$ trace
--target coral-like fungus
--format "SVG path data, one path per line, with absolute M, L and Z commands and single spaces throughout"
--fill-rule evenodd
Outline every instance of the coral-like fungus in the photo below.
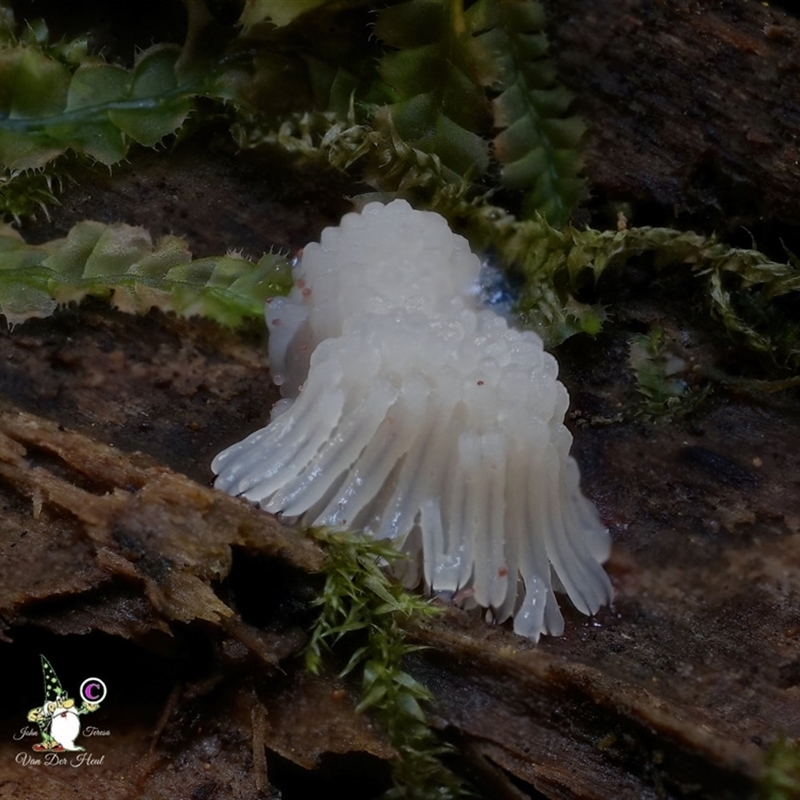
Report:
M 580 494 L 578 467 L 569 453 L 572 437 L 563 424 L 569 396 L 557 377 L 557 364 L 534 332 L 509 329 L 505 319 L 478 304 L 476 286 L 480 264 L 464 238 L 453 234 L 441 215 L 413 210 L 405 201 L 372 204 L 323 232 L 320 243 L 307 246 L 295 271 L 292 295 L 271 301 L 267 309 L 273 374 L 285 397 L 274 407 L 270 424 L 219 454 L 213 463 L 217 487 L 303 524 L 362 530 L 376 538 L 393 540 L 409 557 L 403 580 L 414 585 L 421 577 L 433 592 L 462 593 L 503 621 L 513 614 L 515 632 L 536 640 L 541 633 L 561 634 L 564 624 L 553 590 L 564 590 L 580 612 L 593 613 L 612 596 L 609 579 L 600 565 L 609 554 L 609 537 L 591 503 Z

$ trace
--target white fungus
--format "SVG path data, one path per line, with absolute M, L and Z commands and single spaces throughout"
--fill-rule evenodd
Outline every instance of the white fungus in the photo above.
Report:
M 414 210 L 403 200 L 385 205 L 374 203 L 344 217 L 339 227 L 323 230 L 320 243 L 308 245 L 294 271 L 293 293 L 268 304 L 269 352 L 274 379 L 284 394 L 267 426 L 220 453 L 212 463 L 217 487 L 305 525 L 363 530 L 374 537 L 392 539 L 409 557 L 404 578 L 408 586 L 423 581 L 435 593 L 459 593 L 485 608 L 501 623 L 513 614 L 515 633 L 537 640 L 541 633 L 561 634 L 564 622 L 553 591 L 565 591 L 578 610 L 590 615 L 611 598 L 610 581 L 600 565 L 609 555 L 610 539 L 591 503 L 580 494 L 578 466 L 569 453 L 572 437 L 563 424 L 569 396 L 557 377 L 557 364 L 534 332 L 510 330 L 504 318 L 480 306 L 475 293 L 480 263 L 463 238 L 453 234 L 439 214 Z

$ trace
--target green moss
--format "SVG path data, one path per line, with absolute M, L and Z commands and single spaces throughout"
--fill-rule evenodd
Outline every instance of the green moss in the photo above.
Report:
M 551 347 L 578 333 L 596 333 L 612 309 L 584 303 L 578 299 L 583 290 L 591 289 L 606 272 L 619 272 L 630 260 L 646 255 L 653 271 L 683 269 L 705 299 L 710 312 L 736 342 L 761 355 L 768 366 L 788 374 L 800 369 L 800 324 L 793 313 L 785 311 L 779 299 L 790 307 L 800 291 L 800 273 L 797 259 L 789 253 L 786 262 L 776 262 L 757 250 L 734 248 L 712 236 L 666 228 L 643 227 L 618 230 L 579 229 L 570 225 L 557 229 L 540 216 L 521 221 L 481 196 L 471 199 L 447 190 L 438 192 L 432 203 L 446 216 L 466 230 L 477 247 L 494 248 L 505 268 L 523 280 L 515 310 L 521 324 L 537 330 Z
M 305 653 L 307 668 L 316 673 L 321 669 L 328 653 L 343 654 L 347 661 L 340 675 L 360 674 L 362 687 L 361 698 L 357 710 L 376 714 L 384 726 L 397 753 L 393 766 L 395 786 L 386 797 L 411 800 L 448 799 L 469 796 L 465 784 L 445 767 L 439 758 L 451 751 L 428 727 L 423 707 L 432 697 L 429 691 L 403 669 L 403 658 L 420 647 L 408 643 L 404 627 L 415 618 L 425 618 L 438 613 L 438 609 L 425 599 L 406 591 L 386 574 L 385 567 L 403 558 L 390 543 L 352 534 L 318 530 L 311 533 L 326 547 L 325 586 L 316 603 L 320 612 Z
M 188 316 L 200 314 L 235 327 L 248 317 L 262 317 L 265 298 L 288 292 L 291 287 L 290 267 L 285 256 L 267 253 L 256 263 L 234 253 L 218 257 L 193 260 L 186 242 L 178 237 L 166 236 L 154 243 L 146 230 L 122 224 L 108 225 L 98 222 L 84 221 L 74 226 L 66 237 L 37 245 L 28 244 L 9 226 L 0 226 L 0 311 L 11 324 L 51 314 L 59 304 L 78 300 L 87 295 L 111 297 L 115 305 L 125 310 L 142 313 L 154 306 Z
M 707 396 L 710 390 L 710 384 L 696 385 L 688 380 L 687 365 L 670 351 L 670 343 L 662 328 L 654 324 L 647 334 L 639 334 L 632 337 L 629 346 L 629 364 L 636 381 L 637 390 L 640 396 L 640 403 L 636 416 L 652 423 L 663 423 L 672 422 L 691 413 Z
M 578 176 L 581 166 L 578 148 L 585 126 L 579 118 L 567 115 L 573 96 L 558 84 L 553 66 L 547 57 L 548 45 L 544 30 L 545 15 L 541 5 L 533 0 L 514 2 L 507 0 L 480 0 L 469 9 L 467 17 L 472 32 L 491 55 L 497 67 L 492 89 L 497 93 L 492 104 L 495 127 L 502 131 L 493 139 L 493 153 L 502 165 L 501 184 L 507 188 L 525 191 L 521 216 L 530 217 L 540 214 L 557 227 L 565 224 L 584 189 Z
M 466 28 L 461 0 L 409 0 L 381 11 L 375 27 L 375 34 L 393 49 L 381 57 L 379 72 L 388 90 L 390 102 L 378 109 L 375 115 L 375 125 L 385 131 L 390 125 L 410 147 L 438 157 L 448 180 L 456 181 L 468 173 L 473 180 L 482 176 L 489 167 L 489 145 L 482 134 L 487 131 L 490 117 L 488 101 L 484 87 L 493 77 L 494 65 L 490 54 Z
M 39 169 L 69 150 L 108 165 L 115 164 L 125 157 L 132 142 L 152 147 L 181 126 L 189 114 L 194 89 L 181 83 L 174 69 L 181 50 L 168 45 L 156 45 L 140 54 L 130 70 L 92 58 L 82 62 L 75 68 L 34 45 L 21 43 L 0 51 L 0 84 L 9 87 L 0 97 L 0 164 L 8 171 Z
M 765 800 L 798 800 L 800 796 L 800 745 L 796 742 L 780 739 L 772 745 L 767 753 L 762 781 L 762 793 Z

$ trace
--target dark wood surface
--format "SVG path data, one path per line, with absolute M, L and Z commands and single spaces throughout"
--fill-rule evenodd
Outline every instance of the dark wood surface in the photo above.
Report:
M 663 219 L 728 234 L 743 226 L 766 237 L 776 227 L 796 241 L 800 210 L 797 200 L 800 170 L 800 23 L 774 3 L 636 0 L 604 0 L 588 3 L 576 0 L 546 2 L 552 16 L 551 40 L 561 79 L 577 94 L 577 107 L 589 123 L 587 166 L 594 196 L 634 206 L 633 225 Z

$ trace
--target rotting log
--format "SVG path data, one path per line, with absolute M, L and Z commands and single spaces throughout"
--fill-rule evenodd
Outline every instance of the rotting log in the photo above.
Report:
M 93 779 L 113 796 L 167 796 L 180 783 L 198 790 L 224 773 L 230 786 L 306 790 L 343 786 L 354 772 L 364 775 L 364 798 L 386 787 L 392 750 L 368 715 L 353 714 L 359 686 L 330 675 L 307 677 L 298 654 L 311 621 L 321 555 L 318 547 L 264 514 L 174 471 L 186 458 L 180 436 L 172 453 L 139 422 L 174 401 L 177 418 L 206 445 L 208 455 L 191 470 L 206 477 L 209 455 L 239 433 L 235 410 L 247 407 L 263 378 L 255 368 L 261 341 L 221 347 L 205 382 L 192 383 L 210 326 L 152 315 L 148 322 L 91 305 L 24 325 L 0 340 L 4 357 L 0 380 L 23 400 L 39 381 L 49 386 L 48 420 L 5 399 L 0 417 L 0 481 L 4 510 L 2 609 L 5 630 L 4 661 L 28 690 L 3 724 L 15 731 L 38 699 L 37 652 L 46 652 L 54 663 L 112 676 L 125 711 L 107 711 L 106 723 L 118 739 L 103 744 L 109 771 L 76 772 L 69 780 Z M 518 797 L 537 792 L 549 797 L 755 797 L 767 749 L 781 735 L 800 736 L 796 694 L 800 644 L 797 600 L 800 583 L 800 501 L 794 488 L 800 440 L 800 413 L 791 398 L 763 399 L 722 387 L 687 427 L 643 424 L 634 418 L 608 423 L 612 409 L 636 403 L 631 376 L 617 360 L 597 366 L 602 353 L 623 353 L 627 327 L 639 319 L 679 320 L 689 347 L 679 353 L 702 367 L 717 355 L 702 329 L 694 329 L 666 299 L 644 296 L 598 342 L 563 352 L 564 376 L 573 393 L 573 419 L 586 488 L 611 526 L 615 547 L 609 567 L 617 594 L 615 604 L 591 620 L 568 610 L 566 636 L 533 645 L 471 613 L 449 608 L 444 618 L 409 632 L 428 647 L 407 666 L 435 694 L 430 719 L 456 748 L 453 764 L 488 797 Z M 155 362 L 181 365 L 167 389 L 142 393 L 141 376 L 152 376 Z M 137 756 L 124 771 L 127 795 L 109 775 L 123 768 L 119 748 Z M 70 368 L 56 377 L 39 373 L 69 351 Z M 119 365 L 107 389 L 98 379 L 109 359 Z M 19 748 L 9 739 L 0 757 L 7 765 Z M 69 416 L 82 431 L 67 430 L 56 420 Z M 87 382 L 103 401 L 87 404 Z M 136 437 L 146 455 L 127 452 Z M 116 343 L 117 349 L 90 346 L 97 340 Z M 240 370 L 250 376 L 229 387 Z M 31 773 L 13 768 L 17 782 Z
M 633 211 L 632 224 L 660 224 L 677 220 L 680 225 L 728 234 L 743 226 L 774 240 L 776 233 L 798 240 L 792 229 L 800 224 L 800 56 L 800 21 L 775 3 L 741 2 L 712 3 L 701 0 L 601 0 L 589 4 L 578 0 L 551 0 L 545 3 L 550 13 L 551 50 L 561 78 L 577 95 L 576 109 L 589 123 L 586 163 L 593 194 Z

